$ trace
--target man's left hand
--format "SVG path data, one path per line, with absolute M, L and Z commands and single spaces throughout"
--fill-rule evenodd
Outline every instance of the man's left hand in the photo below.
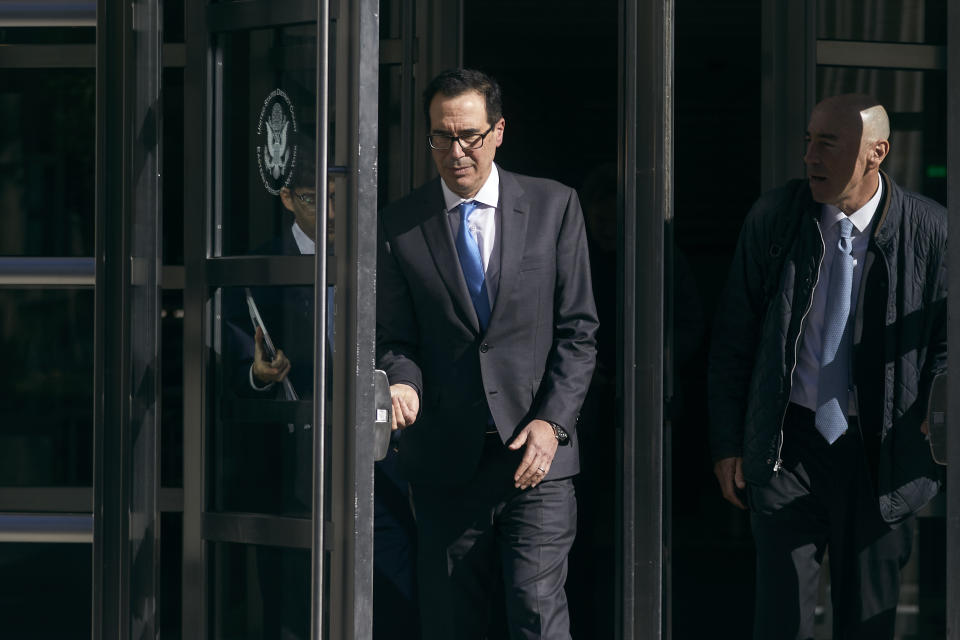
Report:
M 522 489 L 535 487 L 545 477 L 548 472 L 558 446 L 558 442 L 551 424 L 545 421 L 537 419 L 527 424 L 515 438 L 508 448 L 515 451 L 525 447 L 524 454 L 520 464 L 514 476 L 515 487 Z

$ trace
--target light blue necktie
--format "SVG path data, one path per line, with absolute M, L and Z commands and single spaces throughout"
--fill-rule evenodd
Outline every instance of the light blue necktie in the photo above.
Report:
M 456 241 L 456 246 L 463 274 L 478 318 L 481 331 L 486 331 L 491 312 L 482 260 L 477 242 L 473 235 L 469 230 L 468 221 L 470 215 L 478 205 L 474 200 L 459 204 L 461 219 Z
M 820 371 L 819 369 L 817 407 L 815 420 L 817 429 L 831 445 L 848 429 L 847 414 L 849 406 L 849 380 L 851 328 L 850 316 L 854 262 L 851 252 L 852 246 L 852 222 L 846 217 L 840 220 L 840 236 L 831 267 L 827 300 L 824 316 Z

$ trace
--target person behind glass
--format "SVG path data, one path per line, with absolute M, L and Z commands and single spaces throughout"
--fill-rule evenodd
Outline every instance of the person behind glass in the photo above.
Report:
M 386 458 L 375 465 L 374 518 L 374 576 L 373 637 L 397 640 L 413 639 L 419 636 L 414 569 L 415 543 L 415 525 L 409 503 L 407 482 L 399 472 L 396 451 L 391 447 Z M 302 399 L 311 397 L 313 350 L 313 287 L 283 287 L 280 292 L 253 292 L 277 351 L 273 358 L 268 357 L 262 330 L 254 333 L 254 356 L 249 368 L 249 384 L 257 393 L 271 393 L 280 398 L 285 397 L 284 382 L 292 378 L 295 392 Z M 271 244 L 267 253 L 286 255 L 312 255 L 316 253 L 317 219 L 317 193 L 314 184 L 314 166 L 311 148 L 301 154 L 290 186 L 281 188 L 279 196 L 285 210 L 294 216 L 288 230 Z M 312 464 L 312 432 L 292 425 L 296 441 L 295 481 L 296 513 L 309 513 Z M 327 399 L 332 400 L 333 385 L 332 372 L 334 315 L 334 286 L 327 286 Z M 334 181 L 329 180 L 327 246 L 332 248 L 334 239 Z M 283 625 L 288 634 L 294 626 L 305 636 L 307 627 L 285 615 Z M 298 568 L 295 580 L 309 585 L 309 566 Z M 276 599 L 277 585 L 261 584 L 265 599 Z M 264 562 L 260 573 L 269 581 L 280 576 Z M 275 326 L 266 318 L 276 315 Z M 290 608 L 289 604 L 280 603 L 280 608 Z
M 427 139 L 439 176 L 383 211 L 380 217 L 377 300 L 377 360 L 390 379 L 402 469 L 410 480 L 418 530 L 418 570 L 423 638 L 570 638 L 565 586 L 568 553 L 575 535 L 576 509 L 572 478 L 579 470 L 576 420 L 595 366 L 597 318 L 592 292 L 584 221 L 575 191 L 558 183 L 511 173 L 493 163 L 496 151 L 505 138 L 499 85 L 480 71 L 457 69 L 439 74 L 426 88 L 422 101 L 429 132 Z
M 284 300 L 271 300 L 274 304 L 281 303 L 281 311 L 287 316 L 293 315 L 293 320 L 283 321 L 290 339 L 282 340 L 273 335 L 274 328 L 267 322 L 267 330 L 271 333 L 276 351 L 272 359 L 268 354 L 262 330 L 258 328 L 255 333 L 255 349 L 249 377 L 251 387 L 258 391 L 266 390 L 290 377 L 307 391 L 312 381 L 313 342 L 312 312 L 313 308 L 312 287 L 291 287 L 284 291 Z M 312 255 L 316 254 L 317 212 L 317 193 L 314 184 L 313 163 L 306 157 L 312 152 L 300 153 L 291 184 L 280 189 L 279 197 L 285 210 L 293 215 L 292 225 L 260 253 L 286 255 Z M 328 354 L 332 356 L 333 314 L 333 286 L 327 288 L 327 316 Z M 328 244 L 332 245 L 334 229 L 333 216 L 334 182 L 330 181 L 327 234 Z M 301 375 L 290 374 L 294 364 L 284 351 L 285 346 L 296 350 L 298 365 L 305 368 Z M 261 314 L 269 313 L 269 309 L 261 309 Z
M 914 514 L 936 494 L 941 484 L 928 445 L 925 418 L 931 382 L 946 366 L 946 214 L 941 205 L 899 187 L 880 167 L 890 148 L 888 114 L 876 100 L 864 95 L 843 95 L 822 100 L 810 114 L 805 159 L 808 177 L 762 196 L 748 214 L 738 243 L 714 331 L 709 371 L 712 452 L 723 497 L 741 509 L 749 508 L 757 555 L 754 639 L 813 638 L 820 564 L 829 549 L 834 638 L 893 638 L 901 569 L 910 554 Z

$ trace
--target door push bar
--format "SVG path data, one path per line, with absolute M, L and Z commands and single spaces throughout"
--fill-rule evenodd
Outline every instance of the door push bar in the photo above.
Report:
M 390 394 L 388 377 L 384 371 L 375 368 L 374 373 L 375 420 L 374 425 L 374 460 L 379 461 L 386 457 L 390 443 L 392 418 L 392 400 Z
M 931 388 L 927 417 L 929 434 L 929 440 L 932 457 L 937 464 L 947 465 L 947 408 L 949 391 L 947 374 L 939 374 L 934 378 Z

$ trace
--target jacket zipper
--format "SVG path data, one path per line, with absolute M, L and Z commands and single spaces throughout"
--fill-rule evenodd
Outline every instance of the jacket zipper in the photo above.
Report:
M 799 346 L 803 335 L 803 329 L 804 323 L 812 308 L 814 293 L 819 282 L 825 250 L 825 245 L 819 223 L 819 221 L 816 221 L 819 237 L 821 241 L 821 256 L 818 262 L 817 271 L 817 275 L 810 293 L 808 304 L 801 318 L 798 334 L 795 340 L 794 349 L 794 361 L 789 374 L 789 383 L 792 389 L 792 379 L 797 366 Z M 780 440 L 777 451 L 777 457 L 773 467 L 773 473 L 779 473 L 783 466 L 782 455 L 782 451 L 784 440 L 784 426 L 787 409 L 789 405 L 789 397 L 788 402 L 784 409 L 781 417 L 780 434 Z

